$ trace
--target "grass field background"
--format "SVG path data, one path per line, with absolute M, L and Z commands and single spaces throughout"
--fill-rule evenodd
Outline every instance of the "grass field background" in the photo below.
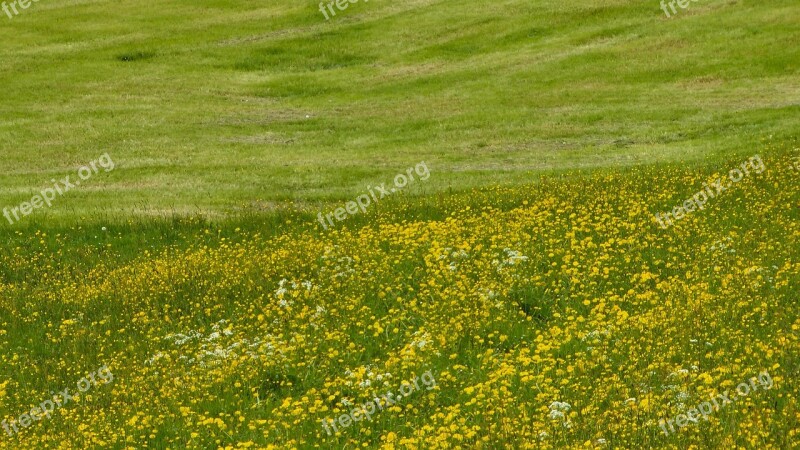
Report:
M 0 449 L 339 449 L 343 448 L 426 449 L 794 448 L 800 435 L 800 310 L 798 306 L 800 215 L 800 8 L 795 0 L 760 2 L 701 0 L 667 20 L 656 1 L 359 1 L 326 22 L 315 2 L 41 0 L 11 19 L 0 18 L 0 208 L 16 206 L 107 152 L 116 164 L 13 225 L 0 220 Z M 325 231 L 316 219 L 424 160 L 431 175 Z M 320 425 L 427 372 L 436 379 L 435 389 L 419 389 L 398 405 L 329 435 Z M 665 230 L 652 215 L 669 211 L 756 154 L 764 165 Z M 773 385 L 740 397 L 703 420 L 664 434 L 658 424 L 764 373 Z M 103 366 L 113 373 L 113 381 L 96 384 L 84 395 L 27 428 L 20 421 L 34 406 Z M 12 437 L 8 423 L 22 428 Z
M 0 83 L 3 99 L 0 103 L 0 199 L 14 205 L 107 151 L 118 165 L 115 172 L 95 177 L 87 186 L 59 200 L 46 216 L 76 218 L 100 211 L 117 216 L 198 213 L 215 217 L 248 210 L 274 209 L 276 201 L 314 202 L 350 197 L 424 159 L 435 173 L 420 193 L 501 183 L 526 183 L 543 171 L 620 166 L 667 161 L 688 164 L 734 154 L 752 154 L 762 138 L 782 139 L 796 134 L 800 109 L 797 55 L 800 14 L 794 1 L 746 2 L 701 1 L 669 20 L 654 2 L 610 1 L 391 2 L 378 0 L 354 4 L 327 22 L 313 2 L 257 4 L 236 1 L 180 2 L 40 1 L 12 19 L 0 17 Z

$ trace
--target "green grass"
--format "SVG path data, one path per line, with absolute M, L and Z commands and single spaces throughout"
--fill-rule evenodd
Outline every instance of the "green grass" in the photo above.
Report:
M 87 373 L 108 363 L 116 381 L 93 389 L 82 404 L 72 404 L 15 437 L 0 436 L 0 448 L 48 448 L 62 440 L 73 448 L 140 448 L 221 448 L 249 442 L 281 448 L 378 448 L 389 431 L 407 438 L 419 430 L 481 427 L 476 437 L 458 441 L 451 435 L 452 446 L 494 448 L 644 448 L 731 447 L 788 448 L 798 425 L 798 302 L 798 171 L 790 168 L 793 145 L 757 148 L 767 170 L 750 176 L 668 230 L 660 229 L 651 216 L 692 195 L 704 181 L 740 164 L 738 158 L 691 169 L 674 164 L 545 176 L 526 186 L 477 189 L 467 193 L 394 197 L 322 234 L 311 213 L 302 209 L 238 216 L 218 223 L 204 218 L 100 218 L 66 229 L 61 221 L 25 222 L 0 247 L 0 418 L 15 419 L 54 390 L 72 386 Z M 412 410 L 380 412 L 374 421 L 345 428 L 340 436 L 326 436 L 318 420 L 342 414 L 341 399 L 368 400 L 366 393 L 342 382 L 342 373 L 367 365 L 394 374 L 398 383 L 374 387 L 375 396 L 397 388 L 400 378 L 432 369 L 441 390 L 415 393 L 407 401 Z M 713 414 L 713 419 L 663 437 L 656 422 L 681 413 L 674 394 L 684 391 L 688 408 L 766 369 L 775 380 L 774 390 L 761 390 Z M 176 346 L 167 337 L 177 333 L 210 335 L 223 319 L 235 333 L 223 346 L 275 338 L 282 352 L 257 359 L 232 357 L 219 366 L 194 366 L 180 358 L 204 354 L 206 341 Z M 285 281 L 311 281 L 315 290 L 289 293 L 292 309 L 283 311 L 277 291 Z M 548 404 L 568 401 L 574 410 L 569 431 L 548 418 Z M 416 357 L 399 358 L 400 350 L 425 332 L 432 336 Z M 209 427 L 182 415 L 187 406 L 196 414 L 221 418 L 228 428 Z M 509 248 L 528 258 L 505 266 Z M 501 434 L 491 428 L 500 421 L 515 425 Z M 692 373 L 684 379 L 672 375 L 684 367 Z M 308 412 L 318 400 L 329 408 Z M 637 411 L 629 407 L 628 398 L 638 399 Z M 697 377 L 711 373 L 711 384 Z M 329 311 L 317 318 L 318 305 Z
M 798 429 L 797 360 L 798 189 L 790 157 L 797 157 L 800 104 L 800 9 L 795 0 L 760 2 L 703 0 L 667 20 L 656 1 L 360 1 L 326 22 L 315 2 L 39 0 L 14 19 L 0 18 L 0 208 L 16 206 L 107 152 L 116 164 L 13 226 L 0 219 L 0 418 L 10 419 L 104 364 L 112 365 L 117 380 L 15 438 L 0 438 L 0 448 L 47 448 L 59 442 L 78 448 L 215 448 L 247 442 L 302 448 L 378 447 L 390 430 L 406 437 L 427 427 L 448 435 L 457 422 L 465 447 L 518 448 L 523 445 L 581 448 L 607 440 L 608 448 L 787 447 Z M 353 427 L 337 437 L 325 436 L 318 423 L 355 391 L 341 382 L 342 373 L 371 363 L 400 377 L 432 367 L 443 389 L 410 398 L 416 409 L 407 415 L 384 411 L 365 433 Z M 693 402 L 768 368 L 777 388 L 725 409 L 711 422 L 662 438 L 656 420 L 681 412 L 663 385 L 678 382 Z M 208 335 L 222 319 L 232 326 L 238 344 L 273 340 L 281 355 L 226 361 L 219 371 L 185 364 L 180 356 L 204 353 L 206 346 L 175 348 L 165 337 L 198 329 Z M 690 197 L 709 179 L 759 153 L 767 167 L 666 231 L 651 218 Z M 323 232 L 315 219 L 424 160 L 431 176 Z M 574 426 L 568 433 L 546 417 L 553 400 L 572 401 Z M 293 313 L 284 312 L 279 291 L 287 280 L 313 280 L 314 290 L 289 292 Z M 414 365 L 399 355 L 403 346 L 430 332 L 434 337 Z M 184 416 L 184 407 L 209 417 L 224 417 L 227 430 Z M 694 365 L 714 380 L 672 378 L 676 370 Z M 527 262 L 500 267 L 510 248 L 525 254 Z M 318 400 L 333 409 L 290 417 Z
M 800 9 L 793 0 L 752 3 L 711 0 L 696 3 L 673 19 L 666 19 L 657 2 L 507 1 L 479 4 L 462 0 L 358 3 L 326 22 L 313 1 L 254 4 L 247 2 L 72 2 L 41 0 L 11 20 L 0 16 L 0 84 L 2 91 L 0 134 L 0 206 L 14 206 L 107 151 L 118 165 L 115 171 L 94 176 L 86 185 L 33 214 L 43 220 L 199 214 L 208 218 L 271 210 L 287 200 L 302 204 L 353 198 L 369 184 L 385 182 L 415 163 L 427 161 L 432 177 L 413 194 L 425 194 L 497 183 L 518 184 L 552 170 L 627 166 L 664 161 L 690 164 L 753 152 L 763 137 L 782 140 L 797 133 L 800 108 L 798 56 Z

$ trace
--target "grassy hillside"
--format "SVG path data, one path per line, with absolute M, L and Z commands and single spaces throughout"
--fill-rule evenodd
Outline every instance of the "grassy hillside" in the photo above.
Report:
M 0 417 L 13 422 L 48 397 L 48 392 L 76 391 L 82 377 L 107 365 L 83 399 L 54 410 L 50 419 L 37 421 L 13 437 L 0 434 L 0 448 L 164 448 L 218 449 L 341 448 L 424 449 L 791 448 L 800 431 L 800 311 L 797 303 L 800 165 L 784 152 L 762 148 L 763 166 L 666 230 L 652 216 L 683 201 L 742 161 L 701 170 L 646 168 L 574 179 L 547 179 L 538 184 L 442 196 L 434 206 L 419 198 L 393 204 L 363 226 L 345 226 L 323 233 L 295 221 L 277 238 L 252 230 L 185 221 L 173 228 L 138 230 L 124 226 L 19 237 L 18 247 L 0 253 L 0 350 Z M 355 422 L 341 418 L 391 392 L 391 396 Z M 707 404 L 706 418 L 686 423 L 685 413 Z
M 800 437 L 800 309 L 797 296 L 800 268 L 800 58 L 800 7 L 795 0 L 759 2 L 700 0 L 667 19 L 656 0 L 502 1 L 498 2 L 362 0 L 326 19 L 315 2 L 91 0 L 0 1 L 0 449 L 469 449 L 792 448 Z
M 800 9 L 793 0 L 754 2 L 704 0 L 668 20 L 656 2 L 608 1 L 393 2 L 378 0 L 357 3 L 326 21 L 315 2 L 178 2 L 41 0 L 11 19 L 0 16 L 0 156 L 0 200 L 12 206 L 107 151 L 118 165 L 114 172 L 99 175 L 36 216 L 77 218 L 102 212 L 116 215 L 201 212 L 211 217 L 236 211 L 272 209 L 274 200 L 314 201 L 353 197 L 368 184 L 383 181 L 413 164 L 426 160 L 435 176 L 411 193 L 526 182 L 537 172 L 570 168 L 612 167 L 661 161 L 691 162 L 733 154 L 751 154 L 761 138 L 782 139 L 797 133 L 800 92 L 796 49 L 800 43 Z

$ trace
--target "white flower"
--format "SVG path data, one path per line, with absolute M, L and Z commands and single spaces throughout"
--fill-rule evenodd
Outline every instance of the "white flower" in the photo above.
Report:
M 571 407 L 570 403 L 565 402 L 553 401 L 548 407 L 552 410 L 565 411 L 569 411 Z
M 509 258 L 505 262 L 506 264 L 513 265 L 518 261 L 527 261 L 528 257 L 521 254 L 520 252 L 506 248 L 504 250 Z
M 146 365 L 151 365 L 156 361 L 164 356 L 161 352 L 159 352 L 152 357 L 145 362 Z
M 596 337 L 599 336 L 599 331 L 595 330 L 593 330 L 586 334 L 581 340 L 584 341 L 588 339 L 591 339 Z
M 543 440 L 550 435 L 547 432 L 543 431 L 542 431 L 540 432 L 539 432 L 538 436 L 540 440 Z

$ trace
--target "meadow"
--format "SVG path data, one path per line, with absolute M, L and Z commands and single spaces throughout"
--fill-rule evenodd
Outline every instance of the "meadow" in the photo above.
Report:
M 174 233 L 155 246 L 130 224 L 49 235 L 43 232 L 19 235 L 16 249 L 3 248 L 2 360 L 7 371 L 1 392 L 5 416 L 22 413 L 52 391 L 67 386 L 106 363 L 115 379 L 14 437 L 13 448 L 791 448 L 799 431 L 800 319 L 797 294 L 800 227 L 797 151 L 766 146 L 761 152 L 765 170 L 738 183 L 705 207 L 665 230 L 654 221 L 652 206 L 665 210 L 736 164 L 699 170 L 659 167 L 550 178 L 522 187 L 493 187 L 431 199 L 403 196 L 356 222 L 323 234 L 307 212 L 286 212 L 281 235 L 264 235 L 256 229 L 226 229 L 197 217 L 160 225 Z M 765 371 L 774 385 L 738 400 L 694 425 L 666 436 L 658 424 Z M 427 371 L 433 375 L 436 387 L 420 390 L 364 420 L 329 435 L 322 424 L 403 386 Z
M 18 208 L 23 217 L 0 221 L 0 449 L 436 449 L 797 448 L 800 437 L 800 169 L 798 59 L 800 8 L 791 0 L 752 3 L 704 0 L 667 19 L 656 2 L 611 1 L 359 2 L 325 20 L 316 2 L 165 1 L 40 0 L 10 19 L 0 15 L 0 208 Z M 764 164 L 666 227 L 658 219 L 757 155 Z M 336 211 L 404 173 L 418 180 L 340 221 Z M 59 188 L 47 204 L 28 208 L 41 191 Z M 66 175 L 82 183 L 62 193 Z
M 366 185 L 422 160 L 439 169 L 420 194 L 495 184 L 525 184 L 541 172 L 673 162 L 695 165 L 733 155 L 750 156 L 762 138 L 787 139 L 796 136 L 800 99 L 797 56 L 800 14 L 794 0 L 770 0 L 768 4 L 703 0 L 673 19 L 666 19 L 657 2 L 556 0 L 478 2 L 413 0 L 358 3 L 326 22 L 314 1 L 251 3 L 227 0 L 188 2 L 128 0 L 124 2 L 41 0 L 12 20 L 0 16 L 0 156 L 0 195 L 11 205 L 107 151 L 119 166 L 38 216 L 48 223 L 102 214 L 117 217 L 205 214 L 220 217 L 241 213 L 271 211 L 289 201 L 313 205 L 348 197 Z

